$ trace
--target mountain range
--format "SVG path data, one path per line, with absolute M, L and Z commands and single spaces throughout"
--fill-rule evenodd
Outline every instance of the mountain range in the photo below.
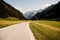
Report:
M 24 16 L 28 19 L 30 19 L 34 16 L 39 12 L 42 12 L 44 10 L 42 9 L 36 11 L 35 10 L 29 11 L 25 13 L 24 12 Z
M 23 14 L 23 13 L 12 6 L 4 1 L 5 0 L 0 0 L 0 18 L 4 18 L 13 17 L 17 18 L 21 20 L 28 20 L 26 19 L 33 20 L 38 20 L 42 19 L 49 20 L 60 20 L 60 2 L 59 2 L 56 4 L 51 4 L 53 5 L 46 7 L 48 8 L 37 10 L 38 11 L 32 10 L 34 11 L 29 11 Z
M 35 16 L 32 17 L 31 20 L 38 20 L 42 19 L 53 20 L 60 20 L 60 2 L 56 3 L 58 4 L 54 4 L 46 8 L 41 12 L 37 12 L 35 15 Z

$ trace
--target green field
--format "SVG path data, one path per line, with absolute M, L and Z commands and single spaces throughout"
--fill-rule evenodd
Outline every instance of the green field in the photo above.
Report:
M 52 30 L 46 27 L 41 26 L 43 25 L 38 25 L 38 24 L 43 24 L 48 25 L 55 28 L 60 28 L 60 22 L 58 21 L 45 21 L 41 20 L 35 21 L 27 20 L 27 22 L 31 22 L 29 26 L 30 26 L 30 28 L 34 35 L 36 39 L 37 40 L 60 40 L 60 31 L 54 30 Z M 11 17 L 4 19 L 0 18 L 0 28 L 2 28 L 15 24 L 23 22 L 26 22 L 26 20 L 21 20 L 14 18 L 9 18 Z M 39 23 L 37 24 L 35 23 Z
M 44 20 L 46 21 L 40 20 L 42 21 L 39 20 L 34 22 L 37 23 L 41 24 L 39 23 L 44 24 L 45 24 L 50 26 L 60 28 L 60 21 L 50 21 Z
M 52 30 L 46 27 L 42 27 L 41 25 L 37 25 L 42 23 L 43 24 L 45 24 L 50 26 L 54 26 L 56 28 L 60 28 L 60 26 L 57 25 L 60 25 L 59 22 L 60 24 L 60 22 L 56 21 L 34 21 L 30 23 L 30 28 L 32 31 L 36 39 L 37 40 L 60 40 L 60 31 Z M 39 24 L 36 24 L 37 23 Z
M 8 18 L 0 18 L 0 29 L 11 25 L 23 22 L 26 22 L 24 20 L 20 20 L 16 18 L 10 17 Z

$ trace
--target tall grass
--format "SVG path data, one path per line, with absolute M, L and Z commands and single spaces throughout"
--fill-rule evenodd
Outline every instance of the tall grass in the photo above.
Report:
M 6 18 L 0 18 L 0 20 L 4 20 L 15 21 L 19 21 L 19 19 L 14 17 L 10 17 Z
M 47 20 L 44 21 L 40 20 L 42 21 L 38 20 L 40 21 L 36 21 L 34 22 L 41 24 L 39 23 L 43 24 L 50 25 L 50 26 L 60 28 L 60 21 L 45 21 Z
M 11 25 L 16 24 L 22 22 L 24 22 L 24 20 L 20 20 L 16 18 L 12 17 L 7 17 L 9 18 L 0 18 L 0 29 Z
M 4 20 L 0 20 L 0 28 L 2 28 L 15 24 L 20 23 L 20 21 L 12 21 Z
M 56 31 L 49 29 L 45 27 L 43 27 L 34 23 L 30 23 L 30 28 L 34 34 L 34 35 L 36 39 L 37 40 L 60 40 L 60 31 Z

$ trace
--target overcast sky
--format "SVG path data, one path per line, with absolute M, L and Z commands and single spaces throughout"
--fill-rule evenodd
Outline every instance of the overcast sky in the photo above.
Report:
M 34 10 L 38 10 L 42 8 L 44 8 L 52 4 L 55 4 L 60 1 L 60 0 L 5 0 L 5 1 L 17 9 L 18 9 L 22 12 L 24 13 L 28 11 Z

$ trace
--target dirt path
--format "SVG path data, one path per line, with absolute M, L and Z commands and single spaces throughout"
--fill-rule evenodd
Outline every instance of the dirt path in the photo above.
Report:
M 29 27 L 29 22 L 26 22 L 22 23 L 14 25 L 4 28 L 0 29 L 0 40 L 35 40 L 35 39 Z
M 60 31 L 60 28 L 53 27 L 45 24 L 35 23 L 37 24 L 43 26 L 41 27 L 46 27 L 53 30 Z

